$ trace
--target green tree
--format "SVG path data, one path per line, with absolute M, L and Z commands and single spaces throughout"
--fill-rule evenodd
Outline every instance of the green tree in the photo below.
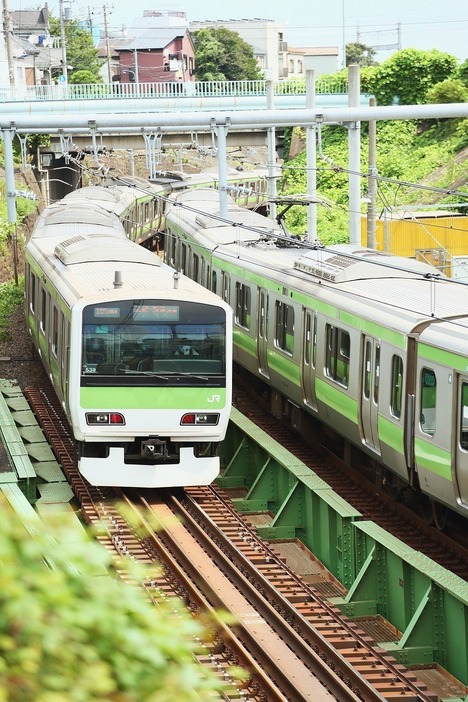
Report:
M 468 85 L 468 59 L 466 59 L 458 68 L 456 77 L 460 79 L 467 87 Z
M 426 98 L 426 102 L 430 104 L 437 103 L 457 103 L 466 102 L 468 99 L 468 88 L 460 79 L 447 79 L 436 84 L 427 91 Z
M 435 50 L 426 51 L 413 49 L 405 49 L 395 53 L 375 69 L 373 91 L 379 105 L 388 105 L 396 102 L 400 104 L 425 104 L 427 90 L 438 83 L 454 76 L 457 69 L 457 59 L 452 55 Z
M 92 79 L 89 83 L 102 83 L 102 78 L 100 74 L 100 69 L 103 63 L 99 57 L 97 48 L 94 45 L 92 34 L 87 30 L 82 28 L 77 20 L 66 20 L 65 25 L 67 64 L 72 67 L 67 70 L 70 84 L 74 82 L 73 77 L 76 72 L 87 71 Z M 60 36 L 60 22 L 57 18 L 50 17 L 50 30 L 53 35 Z M 59 75 L 61 71 L 59 69 L 56 74 Z
M 376 52 L 373 47 L 357 42 L 346 44 L 346 66 L 352 65 L 352 64 L 361 66 L 373 66 L 378 64 L 374 59 Z
M 108 558 L 100 545 L 86 539 L 79 540 L 75 526 L 69 535 L 65 523 L 55 525 L 57 540 L 52 525 L 43 530 L 36 520 L 28 525 L 29 537 L 23 525 L 2 500 L 2 537 L 0 541 L 1 586 L 0 593 L 0 700 L 11 702 L 165 702 L 192 702 L 209 699 L 215 686 L 213 679 L 194 662 L 195 638 L 203 632 L 200 624 L 171 602 L 152 608 L 141 592 L 102 573 L 103 559 Z M 137 580 L 143 574 L 135 570 L 133 575 Z
M 202 29 L 194 33 L 196 72 L 196 81 L 233 80 L 251 80 L 260 79 L 264 77 L 255 59 L 252 47 L 240 37 L 238 33 L 219 26 L 219 28 Z

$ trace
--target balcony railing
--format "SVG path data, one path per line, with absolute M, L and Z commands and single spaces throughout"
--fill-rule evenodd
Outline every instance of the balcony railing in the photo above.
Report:
M 138 98 L 165 98 L 186 97 L 193 98 L 251 96 L 265 96 L 267 91 L 266 80 L 247 80 L 242 81 L 171 82 L 162 83 L 124 83 L 80 84 L 62 83 L 11 89 L 0 89 L 0 102 L 16 101 L 80 100 L 92 100 Z M 274 81 L 274 95 L 305 95 L 306 89 L 305 81 L 297 80 Z M 347 83 L 339 84 L 335 81 L 317 80 L 315 86 L 317 94 L 347 94 Z

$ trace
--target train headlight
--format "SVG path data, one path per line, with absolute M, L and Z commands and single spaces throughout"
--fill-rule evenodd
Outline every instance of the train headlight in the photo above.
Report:
M 119 413 L 112 412 L 108 413 L 86 413 L 86 420 L 87 424 L 91 426 L 98 425 L 125 425 L 125 419 L 123 415 Z
M 219 421 L 219 413 L 189 413 L 182 416 L 181 421 L 181 425 L 195 425 L 216 426 Z

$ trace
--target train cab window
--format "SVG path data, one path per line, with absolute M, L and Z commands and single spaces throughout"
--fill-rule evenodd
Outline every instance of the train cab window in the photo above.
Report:
M 276 307 L 275 343 L 278 347 L 292 356 L 294 347 L 294 309 L 290 306 L 277 300 Z
M 137 375 L 145 385 L 164 386 L 168 381 L 168 375 L 178 373 L 183 377 L 184 385 L 204 385 L 209 379 L 224 375 L 226 362 L 226 316 L 224 310 L 208 305 L 204 306 L 191 301 L 123 300 L 112 303 L 104 303 L 86 306 L 83 311 L 82 341 L 82 385 L 95 384 L 97 377 L 104 385 L 117 382 L 121 385 L 131 384 Z
M 420 427 L 423 432 L 429 435 L 434 435 L 436 426 L 436 397 L 437 385 L 436 376 L 433 369 L 423 368 L 421 372 L 420 401 Z
M 390 394 L 391 402 L 390 409 L 393 416 L 399 419 L 401 415 L 403 379 L 403 362 L 400 356 L 393 355 L 391 363 L 391 381 Z
M 468 451 L 468 383 L 463 382 L 461 388 L 461 394 L 460 398 L 461 404 L 459 415 L 460 416 L 459 437 L 459 445 L 463 450 Z
M 346 388 L 348 387 L 349 377 L 350 349 L 350 337 L 348 332 L 332 325 L 326 324 L 326 363 L 325 367 L 327 376 Z
M 248 330 L 250 329 L 251 315 L 251 298 L 250 289 L 247 285 L 237 282 L 236 285 L 236 298 L 235 319 L 236 323 Z

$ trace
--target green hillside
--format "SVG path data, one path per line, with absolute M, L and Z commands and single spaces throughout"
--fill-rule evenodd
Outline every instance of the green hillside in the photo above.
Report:
M 377 127 L 377 168 L 379 179 L 377 193 L 377 214 L 386 208 L 410 204 L 415 205 L 468 203 L 468 119 L 449 119 L 442 120 L 378 122 Z M 382 64 L 361 69 L 361 90 L 377 98 L 377 104 L 422 104 L 468 102 L 468 61 L 460 65 L 455 58 L 437 51 L 418 51 L 409 49 L 398 52 Z M 325 126 L 318 137 L 317 162 L 317 193 L 327 203 L 317 208 L 317 232 L 323 244 L 346 242 L 348 237 L 348 133 L 345 127 Z M 305 193 L 307 188 L 306 171 L 305 136 L 297 128 L 285 142 L 294 158 L 285 158 L 280 194 L 294 194 Z M 363 199 L 367 192 L 368 152 L 368 123 L 361 123 L 361 192 Z M 293 233 L 305 233 L 307 217 L 306 207 L 294 207 L 287 213 L 286 222 Z M 347 77 L 345 70 L 326 78 L 343 82 Z M 465 211 L 462 204 L 457 211 Z

